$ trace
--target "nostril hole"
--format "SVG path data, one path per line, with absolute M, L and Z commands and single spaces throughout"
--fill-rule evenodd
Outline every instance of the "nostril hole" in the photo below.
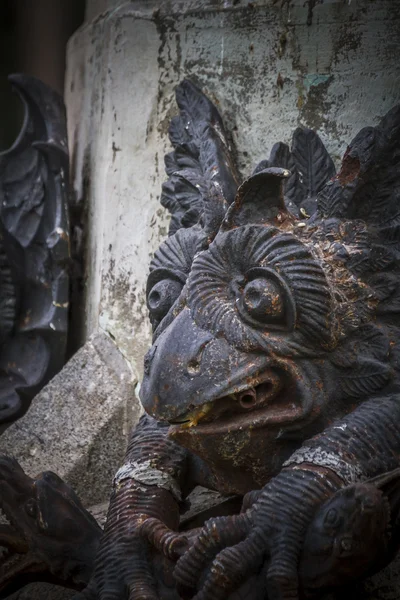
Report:
M 247 393 L 242 394 L 239 400 L 240 405 L 244 408 L 249 408 L 255 405 L 256 401 L 256 394 L 247 392 Z

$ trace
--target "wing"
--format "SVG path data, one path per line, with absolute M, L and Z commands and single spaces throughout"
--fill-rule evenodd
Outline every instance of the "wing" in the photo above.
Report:
M 69 254 L 69 233 L 67 204 L 68 174 L 68 154 L 65 112 L 61 97 L 35 78 L 22 75 L 12 75 L 10 81 L 23 102 L 25 110 L 24 122 L 19 136 L 11 148 L 0 155 L 0 226 L 1 230 L 0 269 L 0 424 L 14 420 L 28 408 L 30 400 L 49 379 L 60 369 L 64 361 L 68 319 L 69 282 L 66 270 Z
M 165 157 L 165 166 L 169 179 L 162 187 L 161 204 L 171 212 L 171 221 L 169 235 L 173 235 L 179 229 L 193 226 L 203 217 L 203 224 L 208 231 L 216 230 L 222 220 L 228 206 L 233 202 L 239 181 L 232 154 L 222 120 L 215 106 L 192 82 L 185 80 L 177 86 L 176 97 L 180 111 L 179 115 L 173 118 L 170 125 L 169 134 L 174 151 Z

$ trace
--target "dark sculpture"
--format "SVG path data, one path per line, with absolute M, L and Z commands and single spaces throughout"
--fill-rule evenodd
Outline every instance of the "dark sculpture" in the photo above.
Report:
M 132 435 L 124 465 L 116 474 L 108 517 L 89 585 L 78 598 L 108 600 L 194 597 L 198 600 L 244 599 L 294 600 L 369 575 L 391 559 L 398 547 L 398 472 L 400 451 L 399 350 L 399 200 L 400 106 L 389 112 L 377 127 L 364 128 L 348 147 L 338 174 L 319 137 L 312 130 L 296 129 L 291 149 L 281 142 L 241 185 L 222 121 L 214 105 L 192 84 L 186 80 L 176 90 L 180 114 L 172 120 L 170 135 L 175 151 L 165 158 L 169 179 L 163 188 L 162 203 L 172 211 L 171 235 L 152 259 L 148 281 L 147 301 L 154 332 L 153 345 L 146 357 L 141 399 L 147 412 Z M 243 498 L 242 513 L 208 520 L 201 532 L 179 533 L 180 501 L 198 484 Z M 168 596 L 160 593 L 154 551 L 175 565 Z M 372 492 L 362 483 L 374 477 L 377 489 Z M 351 574 L 342 559 L 347 555 L 355 566 Z M 374 547 L 370 550 L 358 543 L 365 536 Z M 387 525 L 393 519 L 395 534 L 390 538 Z M 324 526 L 327 530 L 327 545 L 320 544 Z M 330 552 L 330 562 L 324 562 L 323 552 Z
M 22 75 L 12 75 L 10 80 L 25 106 L 25 116 L 22 130 L 14 144 L 9 150 L 0 154 L 0 414 L 0 431 L 26 411 L 33 397 L 64 364 L 68 319 L 69 282 L 67 273 L 69 254 L 68 194 L 68 151 L 64 105 L 61 97 L 35 78 Z
M 52 582 L 78 590 L 88 584 L 101 534 L 101 529 L 95 520 L 84 508 L 73 490 L 52 472 L 46 472 L 33 479 L 27 476 L 15 460 L 7 457 L 0 457 L 0 506 L 8 521 L 0 527 L 0 545 L 4 550 L 0 565 L 0 598 L 4 598 L 29 582 L 38 580 Z
M 0 526 L 0 546 L 4 549 L 0 564 L 0 598 L 5 598 L 31 581 L 44 581 L 79 590 L 86 586 L 92 573 L 101 535 L 101 529 L 93 517 L 82 505 L 73 490 L 54 473 L 44 472 L 34 478 L 28 478 L 16 460 L 0 456 L 0 506 L 9 523 Z M 299 564 L 300 588 L 311 598 L 314 592 L 320 597 L 321 590 L 338 587 L 337 579 L 342 584 L 370 574 L 386 565 L 394 556 L 399 546 L 400 484 L 400 468 L 377 478 L 340 489 L 334 496 L 319 508 L 307 530 Z M 197 521 L 211 516 L 212 509 L 182 516 L 179 528 L 186 536 L 181 538 L 181 549 L 194 544 L 199 554 L 198 558 L 204 566 L 220 547 L 223 535 L 229 535 L 229 530 L 220 530 L 218 519 L 210 519 L 206 524 L 206 532 L 219 530 L 219 535 L 207 540 L 205 546 L 201 528 L 195 528 Z M 152 552 L 152 567 L 157 576 L 157 591 L 160 597 L 179 600 L 173 582 L 174 562 Z M 232 599 L 263 597 L 263 573 L 250 578 L 237 595 L 233 594 Z M 353 600 L 364 599 L 364 591 L 350 588 Z M 153 533 L 153 541 L 160 547 L 161 538 Z M 145 523 L 140 534 L 148 535 L 148 528 Z M 167 532 L 164 543 L 172 536 Z M 214 507 L 221 511 L 222 503 Z
M 277 143 L 270 155 L 240 187 L 222 120 L 212 104 L 190 81 L 180 84 L 176 95 L 181 114 L 172 120 L 170 135 L 175 151 L 165 158 L 169 180 L 163 190 L 162 203 L 172 211 L 171 236 L 160 248 L 151 263 L 147 299 L 154 332 L 153 345 L 145 359 L 145 373 L 140 396 L 147 413 L 132 436 L 124 465 L 117 474 L 107 524 L 96 562 L 95 572 L 84 598 L 158 598 L 147 550 L 150 543 L 172 559 L 182 554 L 173 573 L 179 590 L 198 599 L 224 599 L 255 571 L 264 570 L 262 595 L 270 600 L 299 598 L 298 566 L 306 532 L 318 508 L 342 488 L 398 467 L 400 450 L 398 378 L 399 244 L 399 196 L 400 106 L 389 112 L 377 127 L 363 128 L 347 149 L 338 175 L 320 139 L 312 130 L 296 129 L 291 147 Z M 177 532 L 180 501 L 196 483 L 227 493 L 250 494 L 257 500 L 246 512 L 210 523 L 187 550 Z
M 306 534 L 299 567 L 299 575 L 302 586 L 309 594 L 313 591 L 317 593 L 324 589 L 346 584 L 377 571 L 387 565 L 394 557 L 399 548 L 400 489 L 399 484 L 400 468 L 363 483 L 358 483 L 341 489 L 317 511 Z

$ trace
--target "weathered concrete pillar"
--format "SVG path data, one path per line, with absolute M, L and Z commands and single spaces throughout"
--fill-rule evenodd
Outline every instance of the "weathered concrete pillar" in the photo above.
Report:
M 385 112 L 400 100 L 398 47 L 400 40 L 400 3 L 389 0 L 325 0 L 321 3 L 310 0 L 259 0 L 255 2 L 240 0 L 130 0 L 88 0 L 86 22 L 69 42 L 66 96 L 77 208 L 85 206 L 84 220 L 86 239 L 86 334 L 100 327 L 112 336 L 139 378 L 143 354 L 148 344 L 150 332 L 146 316 L 145 283 L 149 259 L 167 230 L 167 218 L 159 204 L 160 187 L 164 178 L 163 157 L 168 147 L 167 131 L 169 120 L 175 109 L 173 88 L 184 77 L 190 77 L 204 89 L 218 105 L 238 150 L 238 163 L 243 174 L 249 174 L 256 163 L 267 155 L 273 143 L 279 140 L 289 141 L 293 129 L 300 124 L 316 128 L 337 161 L 354 134 L 363 126 L 376 123 Z

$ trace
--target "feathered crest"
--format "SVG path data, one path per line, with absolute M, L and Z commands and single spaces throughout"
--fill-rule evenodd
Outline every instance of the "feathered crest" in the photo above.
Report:
M 231 147 L 219 112 L 210 100 L 190 81 L 185 80 L 177 87 L 176 97 L 180 113 L 171 120 L 169 134 L 174 150 L 165 157 L 165 166 L 168 177 L 162 188 L 161 204 L 171 212 L 170 237 L 181 228 L 189 228 L 201 220 L 203 231 L 208 243 L 215 236 L 230 205 L 240 197 L 242 202 L 244 192 L 251 200 L 249 204 L 262 204 L 267 196 L 271 208 L 271 196 L 275 193 L 277 205 L 280 194 L 281 178 L 287 178 L 283 185 L 285 206 L 290 213 L 300 218 L 315 212 L 317 194 L 335 174 L 334 164 L 317 134 L 308 128 L 297 128 L 294 133 L 291 148 L 286 144 L 279 142 L 273 146 L 269 159 L 261 162 L 250 177 L 239 187 L 240 182 Z
M 173 235 L 179 229 L 193 226 L 203 215 L 204 227 L 208 230 L 217 230 L 228 206 L 234 199 L 238 183 L 238 177 L 232 154 L 222 121 L 217 109 L 207 97 L 190 81 L 184 80 L 176 89 L 176 100 L 181 113 L 172 119 L 169 131 L 170 140 L 175 150 L 165 157 L 165 166 L 169 179 L 162 187 L 161 204 L 172 213 L 169 235 Z
M 255 169 L 253 174 L 270 167 L 279 167 L 289 171 L 290 175 L 284 185 L 284 197 L 287 208 L 294 214 L 301 217 L 314 213 L 316 208 L 316 199 L 318 194 L 329 180 L 335 175 L 335 168 L 332 160 L 318 135 L 312 130 L 299 127 L 294 131 L 291 148 L 283 142 L 278 142 L 273 146 L 269 159 L 261 162 Z

